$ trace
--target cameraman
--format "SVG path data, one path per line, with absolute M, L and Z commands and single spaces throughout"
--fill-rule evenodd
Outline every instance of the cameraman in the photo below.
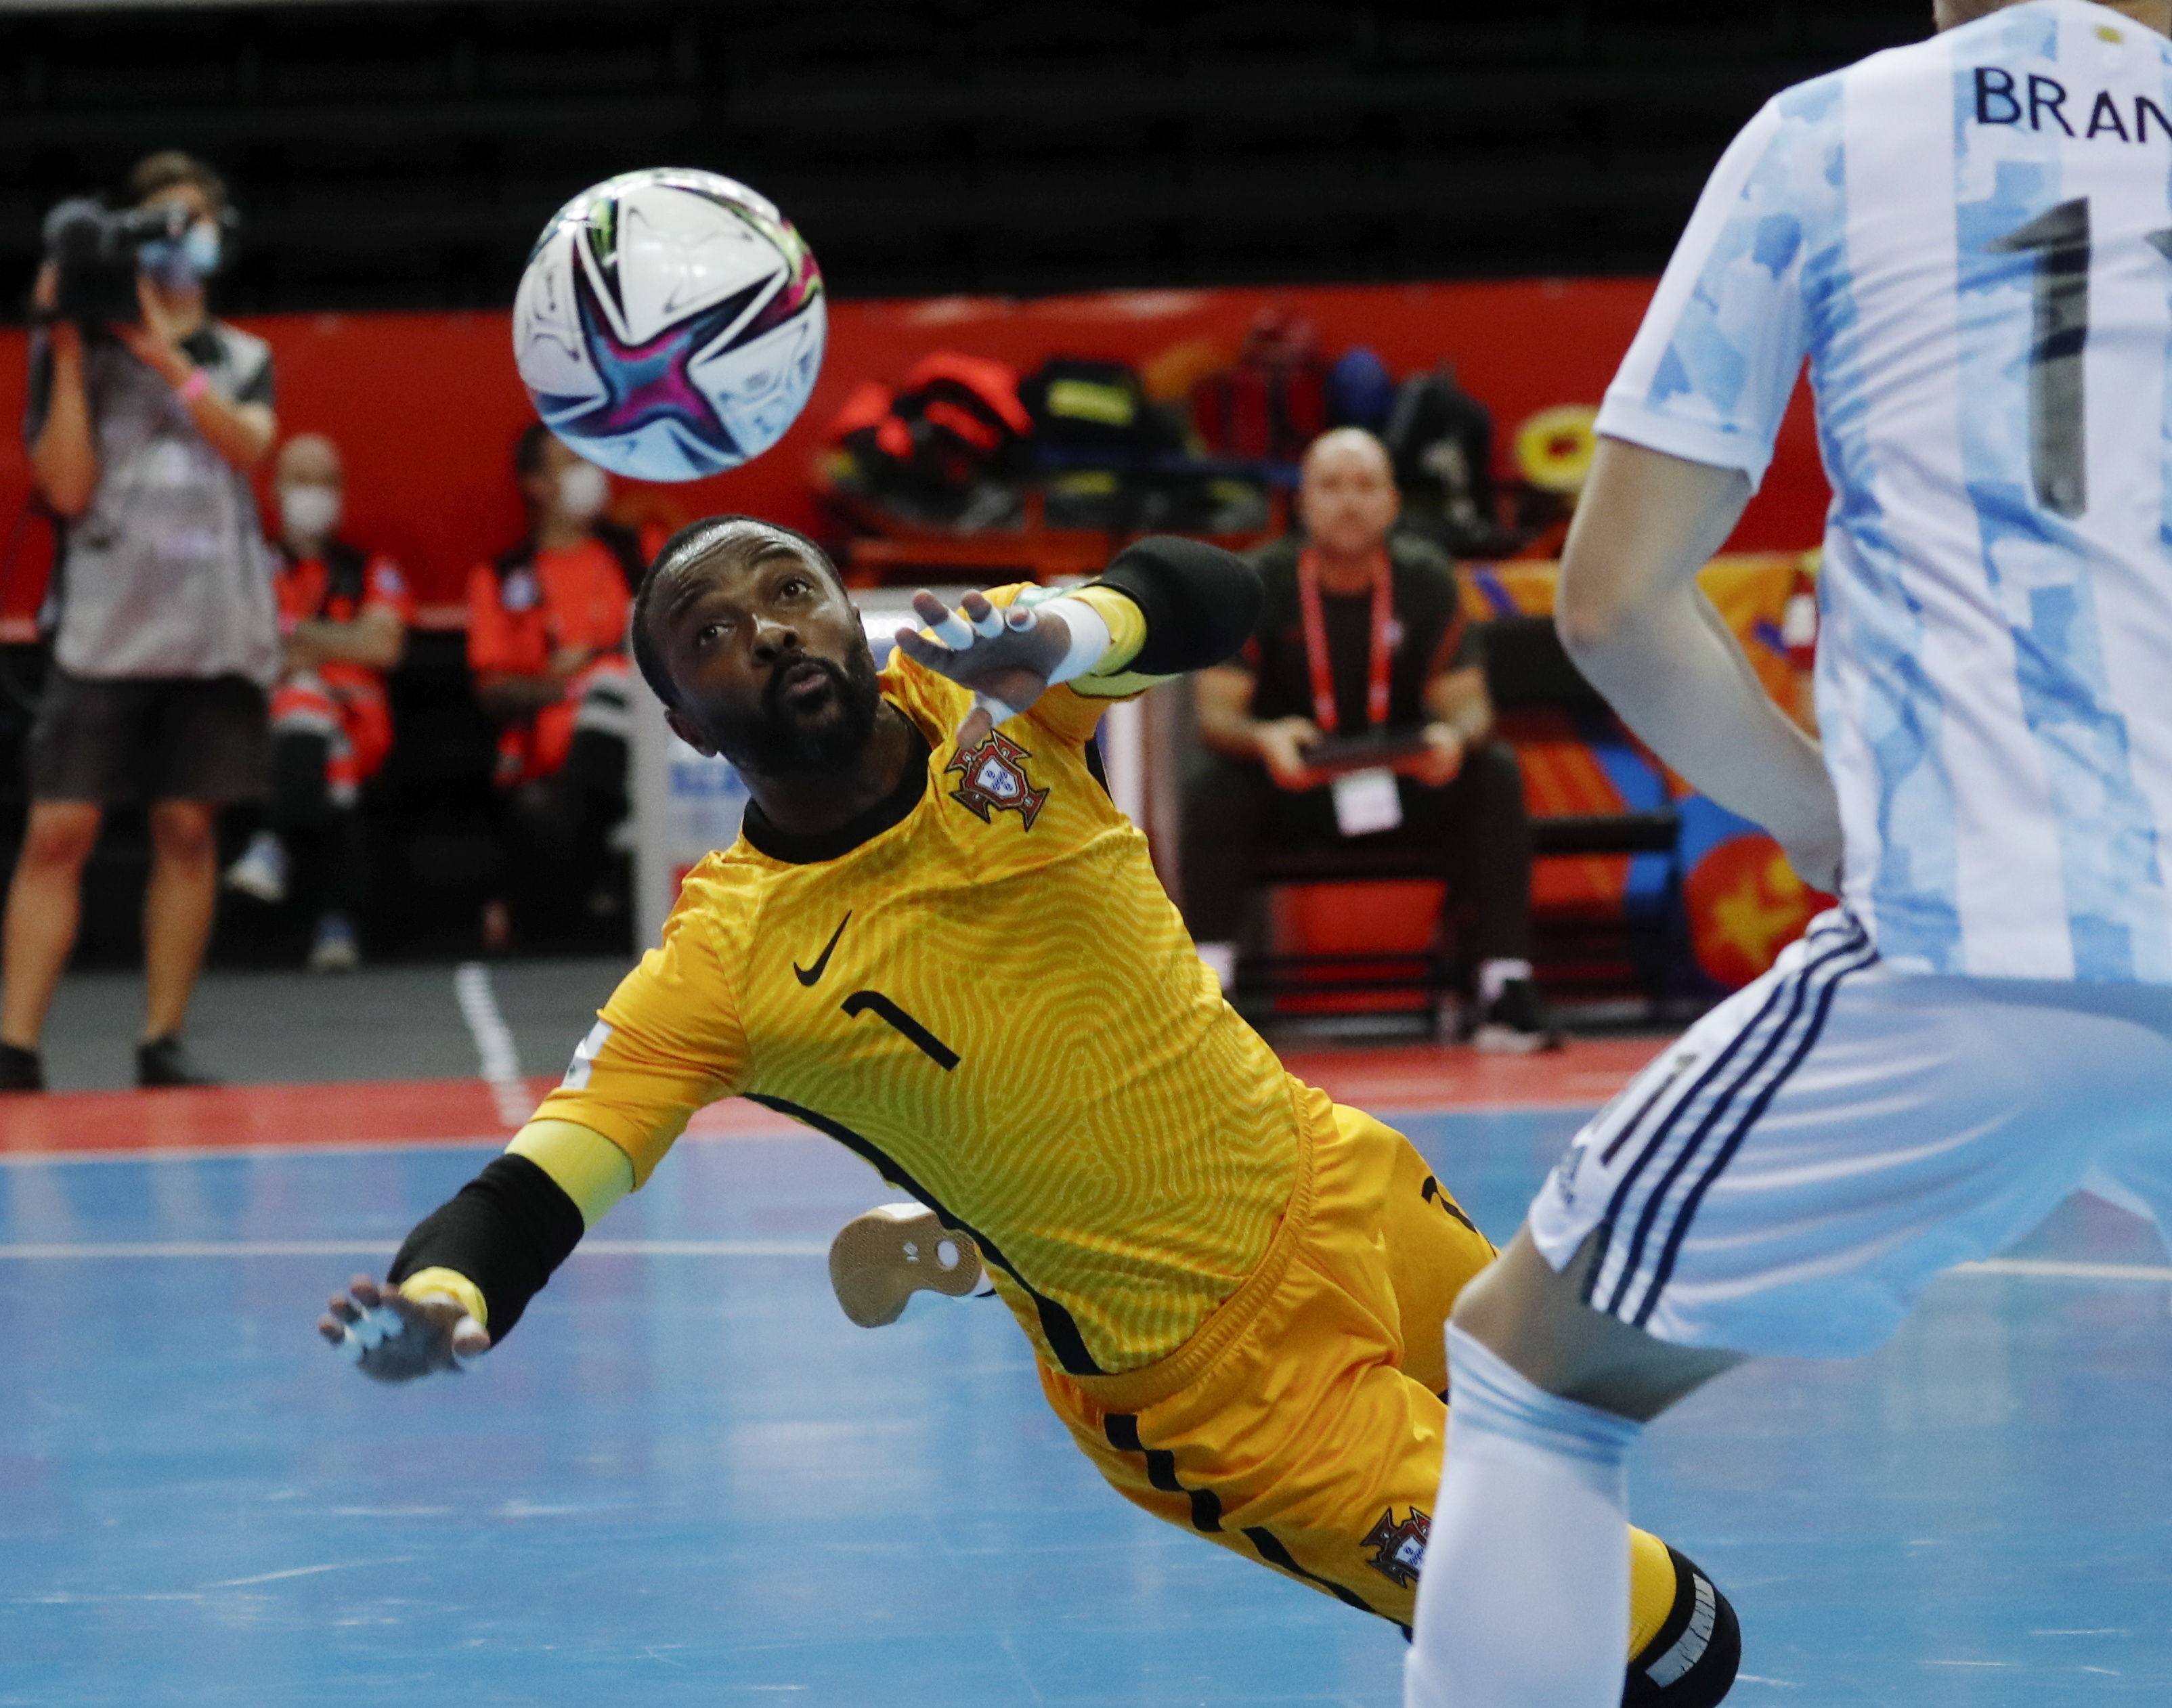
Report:
M 127 180 L 136 206 L 183 209 L 185 233 L 142 245 L 136 287 L 141 323 L 85 327 L 56 317 L 33 337 L 27 436 L 35 487 L 62 525 L 48 611 L 54 658 L 27 750 L 31 811 L 7 901 L 0 989 L 0 1089 L 42 1089 L 39 1036 L 78 929 L 81 874 L 107 807 L 147 803 L 153 859 L 144 905 L 147 1018 L 135 1065 L 141 1086 L 206 1083 L 184 1057 L 179 1034 L 210 932 L 216 894 L 215 817 L 220 804 L 261 794 L 267 765 L 265 689 L 279 670 L 281 648 L 269 560 L 248 477 L 275 438 L 271 353 L 263 341 L 207 317 L 203 281 L 217 269 L 228 198 L 210 168 L 177 151 L 140 161 Z M 35 301 L 47 314 L 59 304 L 57 272 L 50 260 L 39 277 Z

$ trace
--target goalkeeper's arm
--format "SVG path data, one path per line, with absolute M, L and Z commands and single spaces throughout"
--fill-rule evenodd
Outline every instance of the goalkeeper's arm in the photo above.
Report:
M 449 1367 L 500 1342 L 585 1232 L 633 1187 L 633 1163 L 614 1143 L 589 1128 L 556 1119 L 533 1120 L 461 1191 L 417 1225 L 396 1255 L 384 1286 L 358 1276 L 320 1324 L 320 1332 L 374 1378 L 400 1382 Z

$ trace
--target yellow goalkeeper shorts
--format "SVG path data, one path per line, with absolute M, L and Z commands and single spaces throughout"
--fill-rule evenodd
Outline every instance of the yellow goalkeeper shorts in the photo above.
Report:
M 1289 1205 L 1261 1265 L 1182 1347 L 1158 1363 L 1115 1376 L 1078 1377 L 1041 1367 L 1044 1392 L 1083 1450 L 1118 1492 L 1144 1509 L 1368 1612 L 1408 1627 L 1440 1473 L 1447 1415 L 1444 1326 L 1455 1297 L 1495 1254 L 1407 1140 L 1381 1123 L 1311 1090 L 1302 1109 L 1306 1148 Z M 1628 1655 L 1637 1655 L 1666 1619 L 1676 1596 L 1676 1571 L 1662 1542 L 1632 1530 L 1632 1619 Z

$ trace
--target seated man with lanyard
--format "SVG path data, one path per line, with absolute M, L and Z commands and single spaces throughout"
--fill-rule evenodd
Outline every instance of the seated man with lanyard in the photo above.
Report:
M 527 939 L 565 937 L 569 925 L 622 919 L 622 905 L 605 878 L 609 835 L 627 812 L 627 616 L 653 542 L 603 518 L 610 491 L 605 474 L 551 436 L 540 423 L 531 423 L 515 443 L 514 467 L 530 522 L 526 537 L 493 562 L 476 567 L 470 578 L 468 654 L 480 704 L 500 727 L 497 780 L 507 814 L 508 880 L 484 909 L 484 947 L 497 952 L 510 946 L 515 920 Z
M 1256 849 L 1300 850 L 1352 839 L 1365 846 L 1406 846 L 1438 853 L 1450 905 L 1465 916 L 1458 945 L 1476 965 L 1476 1007 L 1470 1039 L 1481 1050 L 1520 1053 L 1559 1046 L 1532 980 L 1528 955 L 1531 845 L 1519 767 L 1511 749 L 1488 739 L 1492 718 L 1477 633 L 1461 616 L 1452 564 L 1423 540 L 1392 534 L 1401 502 L 1386 452 L 1369 432 L 1347 427 L 1322 435 L 1306 452 L 1298 502 L 1305 540 L 1278 542 L 1256 558 L 1266 597 L 1257 631 L 1239 657 L 1199 673 L 1196 689 L 1203 754 L 1187 784 L 1182 863 L 1186 917 L 1202 957 L 1229 987 L 1250 864 Z M 1381 737 L 1377 764 L 1334 776 L 1308 760 L 1330 738 Z
M 275 583 L 286 650 L 283 672 L 272 697 L 272 765 L 268 820 L 226 875 L 227 886 L 272 905 L 284 901 L 295 878 L 307 887 L 317 915 L 308 964 L 313 972 L 350 971 L 360 959 L 354 921 L 366 899 L 368 872 L 358 791 L 382 766 L 392 746 L 393 724 L 384 677 L 400 663 L 413 605 L 401 571 L 388 556 L 367 554 L 338 537 L 346 488 L 338 448 L 322 434 L 305 433 L 289 439 L 279 453 L 274 479 L 280 523 Z

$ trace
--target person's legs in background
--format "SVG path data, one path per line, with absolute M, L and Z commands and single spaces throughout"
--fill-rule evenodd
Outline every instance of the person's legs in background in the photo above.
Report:
M 1560 1040 L 1537 994 L 1530 960 L 1530 898 L 1533 846 L 1519 764 L 1506 744 L 1490 742 L 1469 751 L 1460 775 L 1445 787 L 1428 787 L 1406 777 L 1399 781 L 1405 823 L 1398 835 L 1440 851 L 1449 886 L 1446 905 L 1455 912 L 1458 945 L 1475 971 L 1476 1023 L 1469 1029 L 1472 1043 L 1481 1050 L 1518 1054 L 1559 1046 Z
M 1183 913 L 1202 961 L 1215 972 L 1226 996 L 1234 986 L 1238 937 L 1249 889 L 1249 868 L 1276 788 L 1261 765 L 1202 753 L 1185 776 L 1180 861 Z
M 38 1053 L 44 1023 L 75 939 L 79 916 L 81 872 L 98 838 L 103 810 L 96 802 L 39 800 L 33 803 L 8 896 L 0 958 L 0 1090 L 41 1090 L 44 1078 Z
M 599 701 L 608 700 L 601 684 L 585 698 L 565 765 L 556 781 L 566 798 L 564 810 L 570 829 L 570 885 L 589 927 L 602 930 L 626 921 L 626 899 L 612 868 L 612 834 L 627 816 L 629 755 L 622 679 L 612 685 L 617 697 L 605 708 L 616 716 L 591 717 Z
M 524 943 L 591 940 L 599 930 L 625 929 L 626 900 L 611 870 L 611 836 L 628 813 L 629 722 L 627 696 L 631 678 L 623 659 L 601 659 L 568 688 L 576 711 L 557 762 L 541 776 L 528 775 L 501 790 L 501 826 L 509 869 L 503 895 L 485 905 L 485 947 L 494 952 L 510 947 L 515 928 Z
M 316 911 L 308 965 L 315 971 L 349 971 L 359 959 L 354 923 L 367 898 L 365 828 L 358 808 L 362 764 L 340 703 L 310 675 L 283 684 L 272 696 L 272 755 L 267 822 L 224 876 L 228 886 L 276 905 L 296 889 L 304 893 Z
M 622 740 L 594 731 L 578 730 L 561 767 L 549 776 L 528 780 L 503 796 L 510 878 L 507 888 L 513 921 L 523 942 L 530 946 L 579 938 L 589 928 L 624 916 L 609 878 L 610 834 L 626 813 L 626 749 Z
M 144 903 L 146 1026 L 137 1051 L 137 1082 L 145 1087 L 215 1084 L 188 1061 L 180 1034 L 211 935 L 218 894 L 217 824 L 219 810 L 230 803 L 262 798 L 271 759 L 266 696 L 258 685 L 238 676 L 164 682 L 148 704 L 144 739 L 150 751 L 148 786 L 153 862 Z
M 137 1050 L 137 1083 L 150 1086 L 212 1083 L 191 1068 L 183 1059 L 180 1034 L 210 937 L 217 896 L 216 803 L 191 800 L 163 800 L 153 803 L 148 814 L 153 861 L 143 905 L 146 989 L 146 1030 Z

